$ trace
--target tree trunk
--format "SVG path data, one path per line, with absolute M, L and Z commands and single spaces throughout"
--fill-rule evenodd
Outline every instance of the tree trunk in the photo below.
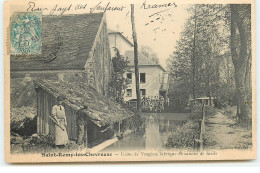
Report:
M 138 59 L 138 51 L 137 38 L 135 26 L 134 13 L 134 4 L 131 4 L 131 17 L 132 29 L 132 33 L 134 45 L 134 60 L 135 70 L 136 86 L 137 105 L 137 113 L 139 117 L 141 114 L 141 102 L 140 95 L 139 80 L 139 76 Z
M 244 84 L 245 69 L 247 57 L 247 39 L 245 31 L 245 27 L 242 19 L 239 13 L 239 6 L 241 5 L 230 5 L 231 11 L 231 40 L 230 45 L 231 43 L 231 49 L 232 61 L 234 65 L 236 90 L 237 99 L 238 113 L 237 111 L 238 121 L 240 124 L 246 121 L 247 119 L 248 113 L 248 109 L 246 103 L 245 82 Z

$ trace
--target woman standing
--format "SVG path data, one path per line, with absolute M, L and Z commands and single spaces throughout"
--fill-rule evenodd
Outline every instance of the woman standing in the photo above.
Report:
M 65 110 L 63 106 L 62 107 L 63 98 L 60 96 L 57 97 L 58 104 L 53 106 L 52 111 L 52 115 L 55 119 L 59 125 L 55 124 L 55 145 L 59 147 L 60 148 L 65 146 L 68 142 L 68 137 L 66 129 L 67 123 L 65 112 Z

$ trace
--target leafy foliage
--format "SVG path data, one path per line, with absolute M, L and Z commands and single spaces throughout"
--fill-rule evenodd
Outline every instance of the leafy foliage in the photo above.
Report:
M 236 107 L 227 106 L 224 110 L 224 114 L 229 117 L 232 118 L 234 118 L 236 115 Z
M 14 78 L 16 79 L 11 79 L 11 88 L 10 92 L 11 100 L 11 107 L 35 107 L 36 105 L 36 93 L 34 89 L 34 85 L 32 81 L 26 81 L 22 78 Z
M 203 108 L 202 104 L 196 104 L 198 105 L 194 105 L 192 109 L 192 112 L 191 119 L 198 121 L 200 119 L 202 119 L 202 106 Z M 205 116 L 212 116 L 216 114 L 216 110 L 213 107 L 205 105 L 204 110 L 205 108 Z
M 200 131 L 198 122 L 202 119 L 202 106 L 201 104 L 197 104 L 192 107 L 192 114 L 189 119 L 184 125 L 177 128 L 174 132 L 174 133 L 169 136 L 167 140 L 166 147 L 167 148 L 180 148 L 178 149 L 185 148 L 193 148 L 194 146 L 194 139 L 198 139 L 199 137 L 199 131 Z M 206 117 L 215 115 L 216 114 L 216 110 L 213 107 L 209 106 L 205 106 L 205 113 Z
M 33 117 L 35 118 L 31 118 L 27 117 L 22 120 L 18 121 L 12 121 L 11 124 L 11 132 L 14 133 L 24 136 L 30 136 L 35 133 L 37 133 L 37 116 Z
M 165 146 L 167 148 L 175 148 L 179 149 L 186 148 L 193 148 L 194 144 L 194 139 L 198 139 L 198 134 L 196 130 L 194 129 L 198 129 L 198 123 L 196 123 L 193 121 L 190 120 L 187 122 L 182 126 L 177 128 L 173 134 L 169 136 L 169 137 Z
M 10 144 L 11 142 L 11 152 L 14 153 L 32 153 L 51 152 L 55 152 L 59 151 L 64 152 L 68 152 L 72 150 L 78 150 L 83 149 L 82 146 L 77 145 L 76 141 L 74 141 L 70 140 L 69 142 L 64 148 L 60 149 L 55 146 L 53 138 L 49 135 L 43 136 L 38 136 L 37 134 L 33 134 L 35 135 L 23 137 L 16 135 L 11 135 Z
M 174 85 L 170 85 L 169 94 L 170 102 L 173 103 L 176 110 L 184 110 L 189 103 L 189 99 L 194 98 L 207 96 L 218 98 L 219 101 L 228 95 L 227 101 L 223 105 L 219 102 L 218 107 L 226 106 L 226 104 L 232 104 L 232 100 L 235 88 L 234 73 L 234 68 L 232 64 L 232 60 L 229 45 L 230 45 L 229 40 L 230 37 L 229 30 L 230 25 L 226 24 L 227 17 L 229 17 L 229 10 L 228 5 L 212 5 L 200 4 L 198 5 L 191 5 L 187 10 L 191 15 L 187 20 L 184 28 L 177 43 L 174 51 L 167 61 L 168 63 L 168 68 L 170 72 L 170 82 Z
M 112 98 L 115 98 L 116 101 L 122 103 L 123 101 L 123 97 L 124 91 L 127 87 L 127 86 L 131 81 L 127 78 L 124 77 L 125 72 L 129 71 L 129 66 L 128 68 L 129 61 L 126 59 L 121 55 L 120 54 L 119 50 L 115 48 L 116 50 L 116 57 L 113 57 L 112 61 L 114 70 L 111 76 L 111 79 L 109 83 L 109 93 Z
M 37 122 L 36 109 L 31 107 L 23 107 L 19 108 L 11 108 L 11 122 L 10 126 L 11 128 L 11 133 L 19 134 L 20 135 L 25 136 L 29 136 L 37 132 Z

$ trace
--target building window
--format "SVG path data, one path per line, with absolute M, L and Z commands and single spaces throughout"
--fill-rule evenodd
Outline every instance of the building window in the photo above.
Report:
M 127 94 L 127 97 L 132 97 L 132 89 L 128 89 L 126 90 Z
M 127 73 L 127 78 L 131 80 L 132 80 L 132 73 Z
M 140 89 L 140 92 L 141 96 L 145 97 L 146 95 L 146 89 Z
M 145 73 L 140 73 L 140 83 L 145 83 L 146 82 L 146 78 Z
M 132 80 L 132 73 L 127 73 L 126 76 L 127 78 L 130 82 L 131 84 Z

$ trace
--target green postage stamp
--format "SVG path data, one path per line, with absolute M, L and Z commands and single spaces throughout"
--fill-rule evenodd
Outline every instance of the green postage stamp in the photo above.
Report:
M 16 12 L 18 13 L 14 13 L 11 19 L 10 35 L 11 47 L 10 52 L 11 54 L 24 55 L 34 55 L 41 54 L 42 50 L 42 13 L 40 12 Z

